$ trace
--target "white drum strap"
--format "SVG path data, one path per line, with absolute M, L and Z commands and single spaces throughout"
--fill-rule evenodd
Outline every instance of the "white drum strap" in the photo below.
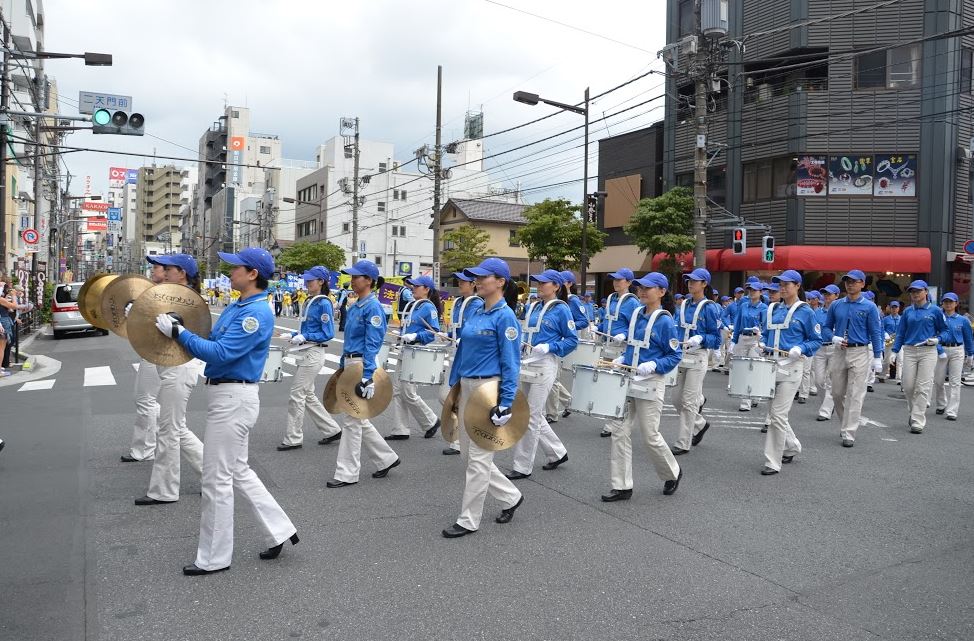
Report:
M 400 320 L 400 328 L 406 328 L 410 324 L 412 311 L 417 301 L 413 300 L 408 302 L 403 309 Z
M 780 303 L 770 303 L 767 310 L 767 320 L 766 324 L 768 330 L 778 330 L 775 335 L 774 347 L 776 351 L 779 349 L 781 330 L 789 328 L 792 319 L 797 309 L 804 305 L 808 305 L 805 301 L 798 300 L 789 308 L 782 323 L 778 324 L 773 323 L 773 314 L 774 308 Z
M 530 325 L 530 315 L 535 307 L 539 303 L 532 303 L 525 317 L 524 324 L 524 332 L 527 336 L 526 342 L 532 345 L 533 334 L 540 331 L 545 313 L 553 306 L 559 304 L 567 304 L 561 300 L 556 298 L 544 304 L 538 316 L 537 323 L 533 326 Z
M 299 326 L 305 321 L 307 317 L 307 313 L 313 303 L 320 298 L 328 298 L 325 294 L 320 294 L 314 296 L 306 302 L 299 317 Z
M 659 315 L 663 314 L 667 316 L 671 316 L 665 309 L 657 309 L 652 313 L 645 329 L 643 340 L 637 342 L 633 341 L 634 350 L 633 363 L 635 368 L 639 363 L 639 353 L 641 349 L 649 347 L 651 340 L 651 335 L 653 327 Z M 636 314 L 633 315 L 633 319 L 630 324 L 630 338 L 634 337 L 635 321 L 645 308 L 645 306 L 639 309 Z
M 691 331 L 697 329 L 698 321 L 705 304 L 713 302 L 705 298 L 697 305 L 692 318 L 691 324 L 687 325 L 685 322 L 685 308 L 687 303 L 687 299 L 684 299 L 681 303 L 679 314 L 679 325 L 684 328 L 684 337 L 683 342 L 685 343 L 689 340 Z
M 462 300 L 459 310 L 459 313 L 453 326 L 454 336 L 456 336 L 456 332 L 462 327 L 466 306 L 474 299 L 483 300 L 478 296 L 468 296 Z
M 606 317 L 610 323 L 608 323 L 611 327 L 611 322 L 617 320 L 620 314 L 621 306 L 629 296 L 635 298 L 635 295 L 630 292 L 627 292 L 619 298 L 618 303 L 615 309 L 615 313 L 611 313 L 613 297 L 617 295 L 614 293 L 609 295 L 606 305 Z

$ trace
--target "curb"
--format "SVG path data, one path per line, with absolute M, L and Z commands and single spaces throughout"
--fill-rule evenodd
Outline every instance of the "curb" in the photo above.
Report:
M 0 379 L 0 388 L 7 387 L 46 378 L 59 372 L 61 368 L 61 361 L 42 355 L 31 355 L 21 351 L 21 356 L 26 358 L 25 364 L 29 364 L 29 368 L 7 377 Z M 20 344 L 21 350 L 28 347 L 41 332 L 43 328 L 39 328 Z

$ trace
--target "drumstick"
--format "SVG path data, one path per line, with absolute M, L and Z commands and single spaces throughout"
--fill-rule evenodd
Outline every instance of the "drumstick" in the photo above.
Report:
M 625 365 L 620 363 L 616 363 L 602 359 L 598 362 L 599 366 L 606 366 L 616 368 L 627 369 L 631 371 L 636 371 L 637 369 L 636 367 Z
M 457 340 L 444 333 L 439 332 L 430 325 L 425 319 L 421 319 L 423 323 L 429 331 L 440 338 L 444 338 L 454 343 Z

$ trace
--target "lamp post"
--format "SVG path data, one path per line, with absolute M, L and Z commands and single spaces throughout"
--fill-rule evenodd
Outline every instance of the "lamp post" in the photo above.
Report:
M 588 158 L 589 136 L 589 110 L 590 88 L 586 87 L 584 94 L 583 107 L 563 103 L 542 98 L 537 94 L 522 91 L 518 91 L 513 94 L 514 101 L 533 106 L 542 103 L 556 107 L 563 110 L 582 115 L 585 120 L 584 130 L 583 189 L 583 197 L 581 201 L 582 225 L 581 248 L 579 266 L 581 289 L 583 295 L 587 289 L 587 264 L 588 260 L 587 241 L 588 213 L 587 206 L 588 196 Z

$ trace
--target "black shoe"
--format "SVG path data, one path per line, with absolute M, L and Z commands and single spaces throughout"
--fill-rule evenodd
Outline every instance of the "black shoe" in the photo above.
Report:
M 519 472 L 513 469 L 510 473 L 505 473 L 506 478 L 510 480 L 517 480 L 530 478 L 531 474 L 530 473 L 526 474 Z
M 682 478 L 683 472 L 681 467 L 677 480 L 667 480 L 664 484 L 663 495 L 671 495 L 675 493 L 679 486 L 680 481 Z
M 318 441 L 318 444 L 325 445 L 338 441 L 342 438 L 342 432 L 340 431 L 334 435 L 328 437 L 324 437 Z
M 198 567 L 194 564 L 184 566 L 183 570 L 183 574 L 189 576 L 197 576 L 221 572 L 229 569 L 230 566 L 213 570 L 205 570 Z
M 458 455 L 460 454 L 459 450 L 457 450 L 453 448 L 445 448 L 442 452 L 443 455 Z
M 284 542 L 267 549 L 266 551 L 259 553 L 259 558 L 263 560 L 270 560 L 278 557 L 283 548 Z M 295 532 L 289 539 L 292 545 L 296 545 L 299 541 L 298 535 Z
M 924 429 L 916 426 L 911 426 L 910 431 L 910 433 L 917 434 L 922 434 Z
M 816 417 L 816 421 L 822 422 L 820 421 L 826 421 L 830 420 L 830 417 L 827 417 L 819 415 Z
M 757 407 L 759 402 L 751 400 L 751 405 L 752 409 Z
M 543 470 L 553 470 L 555 469 L 568 460 L 568 455 L 567 453 L 562 457 L 556 461 L 544 464 L 542 467 Z
M 681 449 L 675 447 L 671 447 L 670 449 L 672 454 L 675 456 L 679 456 L 685 454 L 689 452 L 689 450 Z
M 437 419 L 435 423 L 424 433 L 424 438 L 428 439 L 433 437 L 438 429 L 440 428 L 441 424 L 441 420 Z
M 303 448 L 303 444 L 291 445 L 282 443 L 278 445 L 276 449 L 279 451 L 286 451 Z
M 706 404 L 706 397 L 703 397 L 703 399 L 698 409 L 698 414 L 702 413 L 703 408 Z
M 475 532 L 477 530 L 469 530 L 457 524 L 453 524 L 449 528 L 442 530 L 442 536 L 445 538 L 459 538 Z
M 339 488 L 354 485 L 358 482 L 346 482 L 335 479 L 332 479 L 325 484 L 329 488 Z
M 600 499 L 604 502 L 612 502 L 628 500 L 632 497 L 632 489 L 626 489 L 620 490 L 612 489 L 608 495 L 602 495 Z
M 816 391 L 811 391 L 809 392 L 810 396 L 818 396 L 818 392 Z
M 807 398 L 803 397 L 798 397 L 797 399 L 797 403 L 800 404 L 806 404 L 807 402 Z
M 120 460 L 122 462 L 131 462 L 152 461 L 154 458 L 139 459 L 126 454 L 123 455 L 121 455 Z M 2 441 L 0 441 L 0 451 L 3 448 Z
M 776 470 L 772 468 L 766 466 L 760 471 L 761 475 L 767 476 L 774 475 L 780 473 Z
M 558 421 L 554 415 L 546 414 L 544 417 L 547 423 L 554 423 Z
M 956 421 L 958 417 L 954 416 L 949 416 L 949 415 L 944 418 L 948 421 Z
M 854 447 L 854 441 L 851 439 L 842 439 L 842 446 L 847 448 L 851 448 Z
M 867 388 L 867 392 L 871 392 L 870 393 L 874 392 L 874 389 L 872 385 L 868 385 Z
M 794 455 L 783 455 L 781 459 L 781 463 L 783 464 L 787 464 L 791 463 L 794 457 Z
M 611 436 L 611 432 L 605 429 L 604 429 L 600 432 L 599 436 L 605 438 L 605 437 L 609 437 Z
M 509 508 L 503 509 L 500 515 L 496 517 L 495 522 L 503 524 L 511 521 L 517 508 L 520 507 L 524 500 L 523 494 L 516 504 Z
M 5 445 L 5 443 L 1 438 L 0 440 L 0 451 L 2 451 Z
M 562 413 L 562 418 L 567 418 L 571 415 L 571 411 L 569 409 L 565 409 Z
M 384 440 L 388 441 L 409 440 L 409 435 L 407 434 L 395 434 L 384 437 Z
M 769 426 L 768 425 L 764 425 L 761 429 L 761 433 L 767 433 L 768 431 Z
M 387 476 L 390 470 L 400 465 L 401 459 L 397 458 L 392 464 L 385 468 L 377 471 L 372 474 L 372 478 L 383 478 Z
M 938 415 L 942 415 L 945 413 L 945 409 L 938 409 L 934 412 Z
M 710 426 L 709 422 L 706 422 L 704 427 L 695 435 L 692 438 L 691 442 L 693 446 L 699 445 Z
M 171 501 L 157 500 L 150 497 L 146 495 L 146 496 L 141 497 L 134 500 L 134 504 L 139 506 L 154 505 L 168 504 L 178 502 L 176 501 Z

